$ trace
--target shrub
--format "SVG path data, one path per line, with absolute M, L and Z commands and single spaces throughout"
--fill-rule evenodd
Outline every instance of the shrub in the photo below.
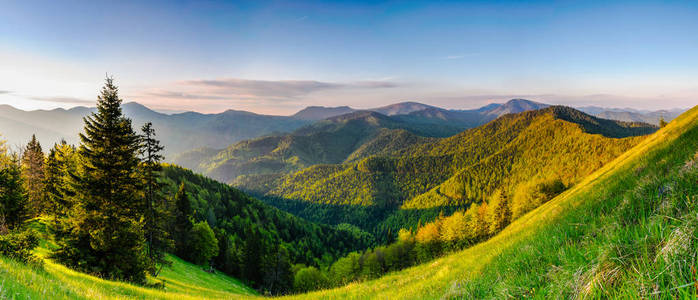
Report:
M 36 234 L 30 230 L 26 230 L 21 232 L 12 232 L 4 235 L 0 235 L 0 255 L 8 257 L 27 263 L 38 263 L 41 261 L 31 253 L 33 249 L 38 246 L 39 240 Z
M 294 281 L 294 289 L 298 292 L 304 292 L 321 289 L 326 287 L 330 284 L 326 276 L 316 268 L 311 266 L 311 267 L 302 268 L 295 274 Z

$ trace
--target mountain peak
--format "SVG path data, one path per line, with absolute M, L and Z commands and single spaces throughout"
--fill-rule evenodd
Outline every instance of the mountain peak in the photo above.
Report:
M 290 116 L 297 119 L 312 121 L 315 121 L 349 113 L 356 111 L 356 110 L 347 106 L 328 107 L 320 106 L 309 106 Z
M 485 112 L 486 114 L 500 116 L 505 114 L 514 113 L 518 113 L 531 110 L 536 110 L 544 108 L 549 106 L 549 105 L 525 99 L 515 98 L 517 99 L 512 99 L 501 105 L 497 106 L 490 110 Z
M 436 107 L 416 102 L 408 101 L 407 102 L 403 102 L 392 104 L 378 108 L 370 109 L 369 110 L 381 113 L 382 114 L 390 116 L 395 115 L 402 115 L 431 108 L 435 108 Z

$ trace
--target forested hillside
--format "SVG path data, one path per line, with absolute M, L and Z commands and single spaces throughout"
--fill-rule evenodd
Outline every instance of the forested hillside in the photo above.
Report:
M 504 116 L 484 126 L 469 130 L 453 137 L 408 147 L 385 156 L 374 156 L 362 159 L 358 162 L 340 165 L 319 165 L 285 176 L 274 182 L 270 190 L 253 185 L 260 182 L 252 178 L 236 181 L 240 187 L 272 196 L 303 200 L 317 203 L 389 206 L 402 206 L 406 208 L 421 208 L 481 201 L 494 190 L 500 187 L 511 193 L 524 180 L 560 179 L 568 186 L 631 147 L 644 137 L 633 137 L 649 133 L 657 129 L 649 125 L 631 124 L 598 119 L 565 107 L 553 107 L 548 109 Z M 611 138 L 598 133 L 614 136 L 631 136 L 627 138 Z M 593 163 L 579 164 L 580 160 Z M 421 200 L 430 195 L 434 198 Z
M 323 220 L 323 215 L 344 205 L 374 207 L 391 211 L 398 208 L 416 210 L 441 207 L 466 207 L 471 203 L 481 203 L 498 191 L 524 206 L 537 201 L 533 191 L 537 185 L 558 181 L 566 186 L 570 186 L 644 139 L 641 135 L 653 132 L 657 128 L 646 124 L 628 123 L 598 119 L 566 107 L 552 107 L 541 110 L 506 115 L 481 127 L 471 129 L 452 137 L 414 145 L 388 154 L 377 155 L 342 164 L 316 165 L 288 175 L 242 176 L 233 183 L 244 189 L 270 198 L 295 200 L 325 205 L 323 212 L 311 220 Z M 400 227 L 392 228 L 393 235 Z
M 191 203 L 192 218 L 194 222 L 206 222 L 212 229 L 217 240 L 218 250 L 212 257 L 212 265 L 225 273 L 248 282 L 253 286 L 277 293 L 290 291 L 293 283 L 292 264 L 303 264 L 318 267 L 329 264 L 336 259 L 350 252 L 367 248 L 374 243 L 372 236 L 355 228 L 345 227 L 338 229 L 325 225 L 314 224 L 261 202 L 232 187 L 175 166 L 166 166 L 162 172 L 163 193 L 174 196 L 182 189 Z M 183 248 L 176 254 L 187 260 L 196 261 L 189 248 Z M 172 232 L 179 230 L 172 227 Z

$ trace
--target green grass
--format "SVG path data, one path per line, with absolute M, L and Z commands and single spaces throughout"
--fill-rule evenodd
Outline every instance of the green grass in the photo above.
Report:
M 214 274 L 203 271 L 201 267 L 184 261 L 174 256 L 168 255 L 168 259 L 173 262 L 172 267 L 165 267 L 157 278 L 149 278 L 149 284 L 164 282 L 165 288 L 156 288 L 133 285 L 128 283 L 106 280 L 75 271 L 45 258 L 55 244 L 44 236 L 35 252 L 39 256 L 44 258 L 44 267 L 34 267 L 5 258 L 0 256 L 0 299 L 236 299 L 256 295 L 256 291 L 246 286 L 237 280 L 218 272 Z M 46 232 L 44 219 L 30 221 L 29 226 L 41 233 Z

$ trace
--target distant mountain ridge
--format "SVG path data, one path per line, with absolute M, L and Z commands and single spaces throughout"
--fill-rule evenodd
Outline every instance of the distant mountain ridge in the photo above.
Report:
M 523 99 L 513 99 L 503 103 L 495 103 L 489 104 L 477 109 L 467 110 L 451 110 L 411 101 L 397 103 L 375 108 L 363 109 L 355 109 L 348 106 L 331 107 L 317 106 L 310 106 L 303 109 L 292 116 L 294 118 L 312 121 L 316 121 L 344 114 L 360 111 L 371 111 L 380 113 L 388 116 L 405 115 L 413 114 L 424 110 L 445 114 L 449 112 L 452 114 L 476 114 L 493 115 L 497 117 L 507 113 L 515 113 L 530 110 L 541 109 L 550 105 Z
M 261 115 L 249 112 L 229 110 L 219 114 L 205 114 L 194 112 L 188 112 L 173 114 L 166 114 L 157 112 L 135 102 L 130 102 L 122 105 L 123 113 L 131 119 L 135 130 L 139 130 L 145 122 L 152 122 L 168 156 L 172 154 L 203 147 L 222 148 L 234 142 L 273 133 L 287 132 L 308 124 L 310 122 L 282 116 Z M 31 137 L 34 133 L 45 148 L 63 139 L 69 143 L 74 144 L 78 142 L 78 135 L 84 125 L 82 118 L 93 112 L 96 108 L 77 107 L 66 110 L 62 109 L 26 111 L 16 109 L 8 105 L 2 105 L 0 109 L 0 133 L 4 139 L 8 140 L 9 145 L 16 145 L 25 144 Z
M 235 142 L 267 135 L 275 135 L 287 133 L 320 120 L 358 111 L 348 106 L 330 108 L 317 106 L 306 108 L 291 116 L 262 115 L 244 111 L 230 110 L 215 114 L 206 114 L 195 112 L 185 112 L 169 114 L 157 112 L 135 102 L 123 103 L 124 114 L 131 118 L 136 129 L 148 121 L 152 121 L 159 137 L 164 145 L 167 157 L 200 148 L 221 149 Z M 415 102 L 403 102 L 367 110 L 390 116 L 396 120 L 410 125 L 416 135 L 444 137 L 456 134 L 466 129 L 484 124 L 504 114 L 542 108 L 548 105 L 522 99 L 514 99 L 504 103 L 495 103 L 471 110 L 450 110 Z M 46 147 L 63 139 L 72 144 L 79 142 L 78 135 L 83 125 L 82 118 L 88 115 L 95 108 L 79 107 L 64 109 L 26 111 L 17 109 L 9 105 L 0 105 L 0 133 L 8 142 L 8 146 L 16 148 L 26 143 L 32 134 L 36 134 L 39 140 Z M 679 114 L 681 110 L 650 112 L 636 110 L 608 109 L 589 107 L 593 115 L 604 118 L 633 122 L 644 122 L 657 124 L 660 116 L 669 121 Z
M 685 109 L 676 109 L 652 111 L 646 110 L 640 110 L 629 108 L 608 108 L 592 106 L 585 107 L 580 107 L 579 110 L 584 112 L 601 118 L 621 121 L 630 122 L 642 122 L 657 125 L 659 125 L 659 121 L 662 117 L 667 122 L 672 120 L 687 110 Z

